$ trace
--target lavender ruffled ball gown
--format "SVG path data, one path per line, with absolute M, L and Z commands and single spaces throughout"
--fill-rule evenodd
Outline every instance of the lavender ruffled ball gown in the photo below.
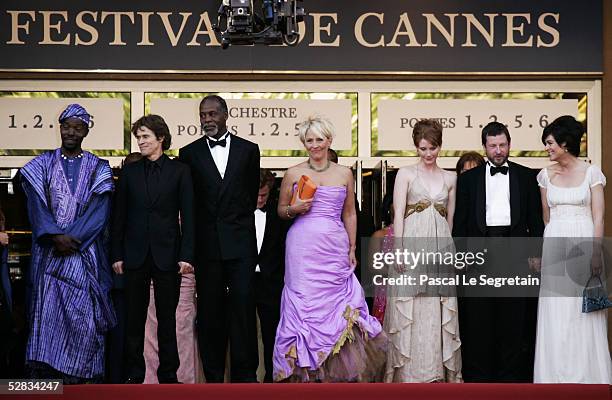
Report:
M 349 239 L 341 218 L 342 209 L 347 194 L 345 186 L 318 186 L 309 212 L 297 217 L 287 235 L 285 283 L 281 303 L 281 317 L 277 330 L 274 354 L 274 381 L 319 382 L 381 381 L 384 370 L 387 339 L 378 320 L 369 314 L 362 289 L 349 264 Z

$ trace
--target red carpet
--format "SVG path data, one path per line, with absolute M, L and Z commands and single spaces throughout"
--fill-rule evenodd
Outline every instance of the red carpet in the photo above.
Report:
M 88 385 L 64 387 L 64 395 L 2 395 L 2 400 L 8 399 L 22 400 L 30 398 L 37 400 L 53 399 L 80 400 L 119 399 L 150 400 L 179 400 L 183 399 L 212 400 L 297 400 L 301 399 L 318 400 L 338 400 L 342 399 L 359 400 L 447 400 L 586 400 L 610 400 L 610 387 L 606 385 L 586 385 L 566 384 L 562 385 L 506 384 L 224 384 L 201 385 Z

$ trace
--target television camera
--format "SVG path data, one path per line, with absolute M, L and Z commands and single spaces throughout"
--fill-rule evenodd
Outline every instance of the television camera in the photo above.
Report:
M 285 44 L 293 47 L 298 43 L 299 37 L 298 23 L 304 20 L 303 0 L 223 0 L 218 12 L 218 20 L 214 30 L 221 33 L 221 43 L 223 50 L 232 45 L 250 45 L 257 44 L 276 45 Z

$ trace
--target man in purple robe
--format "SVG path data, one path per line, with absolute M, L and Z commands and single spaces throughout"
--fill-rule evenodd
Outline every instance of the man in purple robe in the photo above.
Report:
M 109 293 L 112 285 L 111 269 L 106 246 L 113 180 L 109 163 L 81 149 L 81 144 L 89 130 L 90 115 L 80 105 L 70 104 L 59 117 L 62 146 L 58 149 L 41 154 L 21 168 L 23 186 L 27 196 L 28 210 L 32 228 L 32 259 L 30 275 L 32 286 L 32 296 L 29 309 L 30 334 L 27 346 L 26 361 L 31 378 L 63 379 L 65 383 L 102 382 L 104 367 L 104 342 L 106 332 L 114 325 L 116 320 Z

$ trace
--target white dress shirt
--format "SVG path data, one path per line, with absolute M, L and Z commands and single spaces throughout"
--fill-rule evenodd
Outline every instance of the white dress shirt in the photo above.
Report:
M 506 174 L 498 173 L 493 176 L 490 175 L 491 163 L 487 160 L 485 173 L 486 195 L 486 226 L 511 226 L 510 191 L 509 179 L 510 171 Z M 508 167 L 507 162 L 502 165 Z
M 261 250 L 262 245 L 265 233 L 266 221 L 266 212 L 258 209 L 254 211 L 255 215 L 256 238 L 257 242 L 257 253 L 259 254 Z M 256 265 L 255 271 L 260 273 L 260 269 L 259 265 Z
M 220 140 L 226 139 L 226 145 L 225 147 L 218 145 L 213 148 L 210 147 L 209 141 L 217 141 L 217 139 L 212 138 L 208 136 L 207 143 L 211 152 L 212 157 L 219 172 L 222 178 L 224 178 L 225 173 L 227 165 L 231 142 L 231 133 L 227 132 L 218 139 Z

